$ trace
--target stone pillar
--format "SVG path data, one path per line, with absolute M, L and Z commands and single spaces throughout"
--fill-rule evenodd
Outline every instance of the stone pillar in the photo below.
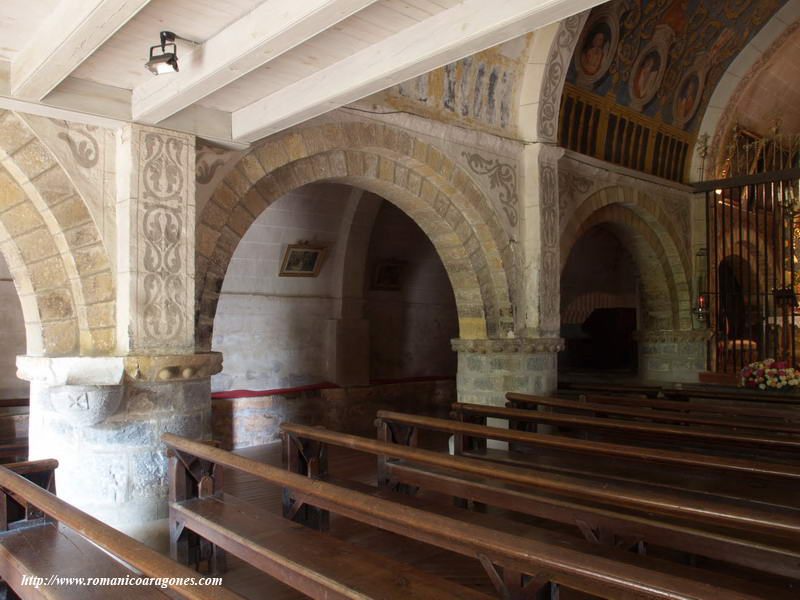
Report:
M 563 340 L 559 338 L 511 338 L 507 339 L 454 339 L 451 346 L 458 354 L 457 392 L 459 401 L 486 405 L 505 406 L 505 393 L 512 391 L 540 395 L 548 395 L 555 391 L 557 384 L 557 354 L 563 347 Z
M 120 354 L 192 353 L 194 349 L 195 203 L 195 147 L 194 136 L 137 125 L 129 125 L 118 132 L 117 155 L 117 343 Z
M 163 445 L 159 441 L 161 433 L 170 432 L 196 439 L 209 439 L 211 434 L 210 376 L 221 369 L 221 355 L 215 352 L 202 355 L 87 357 L 18 357 L 18 376 L 31 382 L 30 409 L 30 459 L 55 458 L 59 461 L 56 480 L 58 496 L 107 523 L 156 546 L 163 544 L 164 527 L 153 521 L 166 518 L 167 474 Z
M 19 376 L 31 381 L 31 458 L 58 458 L 57 493 L 67 501 L 127 533 L 158 547 L 165 543 L 167 530 L 165 522 L 167 490 L 166 458 L 160 434 L 170 432 L 196 439 L 211 437 L 210 376 L 220 371 L 222 357 L 217 353 L 194 354 L 195 152 L 193 136 L 132 124 L 117 131 L 116 190 L 116 352 L 106 357 L 18 357 Z
M 639 356 L 639 377 L 642 381 L 697 382 L 699 373 L 706 370 L 707 342 L 712 334 L 709 329 L 695 329 L 693 330 L 647 330 L 636 332 Z

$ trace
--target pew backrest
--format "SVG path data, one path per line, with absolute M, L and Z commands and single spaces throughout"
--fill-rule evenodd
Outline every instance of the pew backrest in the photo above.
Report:
M 741 429 L 765 432 L 778 432 L 796 435 L 800 434 L 800 424 L 780 422 L 766 422 L 762 420 L 699 415 L 692 413 L 677 414 L 665 410 L 614 406 L 607 403 L 586 401 L 578 401 L 514 393 L 507 393 L 507 408 L 526 409 L 540 406 L 565 409 L 582 413 L 590 413 L 590 416 L 599 416 L 632 417 L 660 423 L 700 425 L 724 429 Z
M 606 486 L 573 478 L 552 477 L 548 474 L 517 467 L 493 464 L 474 458 L 450 455 L 400 444 L 333 432 L 322 428 L 283 423 L 282 427 L 285 456 L 297 455 L 299 472 L 308 473 L 309 462 L 327 446 L 336 446 L 375 455 L 379 459 L 378 484 L 382 490 L 412 491 L 416 488 L 483 503 L 487 505 L 574 526 L 591 542 L 618 544 L 622 538 L 629 547 L 642 542 L 652 542 L 680 551 L 699 554 L 789 577 L 798 577 L 800 573 L 800 548 L 784 539 L 767 541 L 752 531 L 728 532 L 716 524 L 711 531 L 704 531 L 701 524 L 636 513 L 635 506 L 621 498 L 618 505 Z M 308 451 L 313 442 L 316 446 L 314 454 Z M 703 523 L 713 521 L 708 512 Z M 612 511 L 599 505 L 619 507 Z
M 776 408 L 764 408 L 743 403 L 727 401 L 723 402 L 701 402 L 681 400 L 669 400 L 645 398 L 639 398 L 628 396 L 617 396 L 586 394 L 580 394 L 580 400 L 588 402 L 621 406 L 642 407 L 688 413 L 726 415 L 740 417 L 753 417 L 762 419 L 766 422 L 781 421 L 789 423 L 800 422 L 800 409 L 794 410 L 788 407 L 782 409 Z
M 580 430 L 627 434 L 625 439 L 631 439 L 636 435 L 646 438 L 655 438 L 678 442 L 688 445 L 694 444 L 724 449 L 758 448 L 775 452 L 796 454 L 800 449 L 800 439 L 794 438 L 734 431 L 722 431 L 626 420 L 622 420 L 518 409 L 461 403 L 453 403 L 452 408 L 455 413 L 460 414 L 503 419 L 519 422 L 540 423 L 568 427 Z
M 206 586 L 194 585 L 185 582 L 196 580 L 196 572 L 173 561 L 138 541 L 130 538 L 104 523 L 72 506 L 13 470 L 0 465 L 0 502 L 7 507 L 10 499 L 19 500 L 36 510 L 27 510 L 24 518 L 31 527 L 35 522 L 43 526 L 52 527 L 54 521 L 76 533 L 81 537 L 142 572 L 145 576 L 167 580 L 169 589 L 181 597 L 196 600 L 241 600 L 240 596 L 219 586 Z M 89 578 L 95 574 L 85 573 Z
M 713 584 L 686 578 L 664 571 L 656 572 L 633 563 L 622 563 L 604 556 L 537 540 L 533 540 L 418 509 L 312 478 L 307 477 L 170 434 L 162 434 L 162 441 L 181 455 L 192 456 L 223 467 L 237 470 L 286 489 L 313 506 L 363 523 L 470 557 L 486 557 L 484 562 L 558 582 L 567 579 L 570 587 L 593 593 L 602 590 L 602 597 L 611 599 L 640 597 L 679 600 L 717 600 L 719 591 Z M 733 591 L 725 597 L 732 600 L 758 597 L 744 592 Z

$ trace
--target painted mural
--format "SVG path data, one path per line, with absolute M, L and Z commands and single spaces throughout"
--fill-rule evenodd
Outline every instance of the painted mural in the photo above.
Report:
M 455 62 L 403 83 L 392 87 L 372 98 L 394 109 L 407 111 L 445 122 L 459 122 L 470 127 L 504 134 L 516 126 L 517 98 L 525 68 L 531 36 L 525 35 Z
M 627 0 L 615 0 L 592 10 L 577 46 L 567 76 L 567 83 L 608 100 L 615 105 L 630 108 L 646 117 L 689 133 L 695 132 L 716 85 L 733 59 L 787 0 L 644 0 L 638 3 Z

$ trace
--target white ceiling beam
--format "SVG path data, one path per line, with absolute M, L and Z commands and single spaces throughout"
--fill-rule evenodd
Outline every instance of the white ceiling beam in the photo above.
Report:
M 372 0 L 272 0 L 260 5 L 189 53 L 179 57 L 180 73 L 154 77 L 139 85 L 133 91 L 133 116 L 136 121 L 155 124 L 232 82 L 377 1 Z
M 14 57 L 11 64 L 11 95 L 22 99 L 41 100 L 93 53 L 112 35 L 142 9 L 151 0 L 61 0 L 50 15 L 46 18 L 24 46 Z
M 8 63 L 0 61 L 0 109 L 11 110 L 56 119 L 114 129 L 119 128 L 131 122 L 130 107 L 130 90 L 100 84 L 70 77 L 42 101 L 23 100 L 12 96 L 10 90 Z M 237 150 L 246 149 L 250 144 L 234 141 L 231 136 L 231 113 L 198 106 L 194 106 L 177 114 L 160 124 L 164 128 L 195 135 L 222 147 Z
M 465 0 L 459 4 L 387 38 L 301 80 L 234 112 L 232 122 L 234 139 L 252 142 L 450 63 L 600 4 L 604 0 L 505 0 L 500 2 L 485 0 Z

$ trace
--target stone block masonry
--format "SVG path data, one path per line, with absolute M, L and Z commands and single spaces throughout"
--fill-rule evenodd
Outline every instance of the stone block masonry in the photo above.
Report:
M 458 352 L 458 369 L 457 384 L 459 401 L 486 405 L 505 406 L 505 393 L 512 391 L 533 394 L 548 395 L 557 388 L 557 352 L 563 348 L 563 341 L 559 338 L 509 338 L 500 340 L 458 339 L 452 341 L 453 349 Z
M 167 463 L 161 434 L 169 432 L 195 439 L 211 439 L 210 375 L 221 367 L 220 354 L 164 357 L 44 358 L 19 357 L 19 375 L 31 380 L 30 413 L 30 459 L 55 458 L 59 461 L 56 483 L 59 496 L 110 525 L 156 546 L 164 542 L 150 537 L 153 522 L 167 517 Z
M 449 379 L 433 381 L 416 381 L 366 386 L 304 391 L 251 398 L 216 398 L 212 400 L 213 438 L 221 443 L 224 449 L 241 448 L 268 443 L 278 439 L 281 423 L 288 422 L 320 426 L 336 431 L 375 438 L 375 413 L 382 409 L 444 417 L 448 415 L 450 404 L 456 401 L 455 382 Z

